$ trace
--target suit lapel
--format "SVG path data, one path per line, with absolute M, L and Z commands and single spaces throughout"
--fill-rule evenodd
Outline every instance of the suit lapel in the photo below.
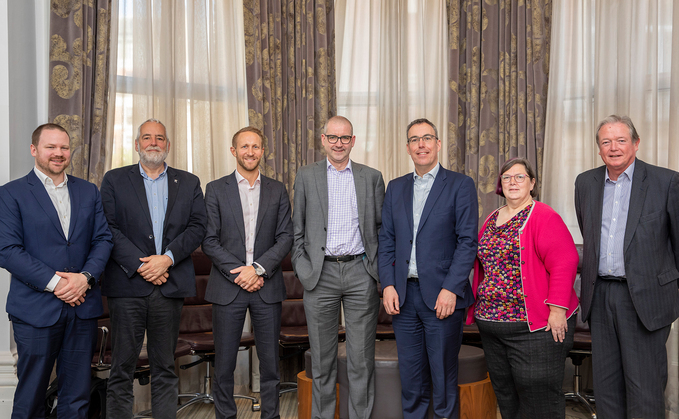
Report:
M 245 236 L 243 212 L 241 202 L 235 171 L 233 173 L 225 178 L 227 193 L 227 198 L 229 202 L 233 216 L 236 221 L 236 226 L 240 234 L 243 245 L 245 246 Z
M 69 192 L 71 209 L 71 215 L 69 227 L 69 231 L 67 239 L 71 237 L 75 229 L 78 219 L 79 212 L 80 206 L 80 193 L 79 189 L 75 187 L 75 180 L 70 176 L 67 184 Z
M 255 234 L 255 241 L 262 223 L 262 221 L 267 210 L 271 199 L 270 182 L 268 178 L 261 176 L 260 193 L 259 199 L 257 220 Z
M 66 239 L 58 215 L 57 211 L 48 194 L 44 186 L 32 169 L 28 176 L 28 182 L 31 187 L 31 192 L 43 210 L 65 240 Z
M 405 186 L 403 194 L 403 202 L 405 207 L 405 211 L 411 235 L 412 237 L 413 231 L 413 198 L 414 178 L 414 174 L 410 175 L 410 179 L 405 182 Z
M 605 166 L 600 170 L 594 173 L 590 199 L 593 204 L 589 207 L 593 209 L 590 216 L 594 221 L 593 225 L 597 226 L 601 226 L 602 220 L 603 202 L 605 182 Z M 599 228 L 594 237 L 591 238 L 595 245 L 595 253 L 597 257 L 597 261 L 600 254 L 600 240 L 601 242 L 600 234 L 601 232 Z
M 630 194 L 630 200 L 624 240 L 623 254 L 625 254 L 634 234 L 639 221 L 648 185 L 646 181 L 646 167 L 645 163 L 637 159 L 635 166 Z
M 144 185 L 144 181 L 140 171 L 139 164 L 133 165 L 128 173 L 128 176 L 139 201 L 141 209 L 147 220 L 148 224 L 152 227 L 152 223 L 150 214 L 150 210 L 148 206 L 148 202 Z
M 318 194 L 320 199 L 321 207 L 324 218 L 326 228 L 328 224 L 328 194 L 327 171 L 327 159 L 316 162 L 316 166 L 314 169 L 314 176 L 316 180 L 316 185 Z
M 426 221 L 437 200 L 439 196 L 443 190 L 446 183 L 447 177 L 446 171 L 440 166 L 437 177 L 435 179 L 426 201 L 420 220 L 418 228 L 418 234 Z
M 365 224 L 366 193 L 366 187 L 365 176 L 361 166 L 352 162 L 352 167 L 355 190 L 356 194 L 357 204 L 359 223 L 359 229 L 362 237 L 364 237 L 363 231 L 363 227 Z

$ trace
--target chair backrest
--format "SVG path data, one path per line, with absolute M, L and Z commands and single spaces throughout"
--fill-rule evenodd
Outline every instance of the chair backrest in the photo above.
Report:
M 191 254 L 196 274 L 196 297 L 185 297 L 181 317 L 179 330 L 179 334 L 212 332 L 212 304 L 205 300 L 205 295 L 212 263 L 210 259 L 199 248 Z
M 281 264 L 282 271 L 286 289 L 286 299 L 282 302 L 281 325 L 283 327 L 305 326 L 307 325 L 303 302 L 304 289 L 301 283 L 293 271 L 290 254 L 288 254 Z

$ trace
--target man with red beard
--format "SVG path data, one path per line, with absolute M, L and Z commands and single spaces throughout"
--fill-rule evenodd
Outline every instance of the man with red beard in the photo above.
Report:
M 176 418 L 178 381 L 174 368 L 174 357 L 178 336 L 180 319 L 184 298 L 196 295 L 194 267 L 190 255 L 201 244 L 206 228 L 206 217 L 204 201 L 199 179 L 193 174 L 170 167 L 164 162 L 170 150 L 170 142 L 164 125 L 156 119 L 149 119 L 140 125 L 135 143 L 140 159 L 138 164 L 111 170 L 104 176 L 101 189 L 104 211 L 112 233 L 114 246 L 106 269 L 101 291 L 108 299 L 112 332 L 112 363 L 107 393 L 107 418 L 126 419 L 133 417 L 133 388 L 134 372 L 146 332 L 151 374 L 152 409 L 154 418 Z
M 88 414 L 91 370 L 90 365 L 97 334 L 97 317 L 102 314 L 101 295 L 97 279 L 103 271 L 112 247 L 111 235 L 104 216 L 100 195 L 95 185 L 64 173 L 70 162 L 69 134 L 57 124 L 43 124 L 34 131 L 30 148 L 35 160 L 35 168 L 26 176 L 8 183 L 0 188 L 0 266 L 11 272 L 11 283 L 6 308 L 12 323 L 18 353 L 17 372 L 18 379 L 12 414 L 12 419 L 45 417 L 45 396 L 54 364 L 57 359 L 58 395 L 57 418 L 86 418 Z
M 213 263 L 205 298 L 213 304 L 213 327 L 216 352 L 214 390 L 215 414 L 218 419 L 235 418 L 237 413 L 233 395 L 234 387 L 234 370 L 246 313 L 249 309 L 254 330 L 257 352 L 260 364 L 261 419 L 279 419 L 279 397 L 280 379 L 278 365 L 282 302 L 286 297 L 286 289 L 280 264 L 290 250 L 292 243 L 292 228 L 289 196 L 283 184 L 260 173 L 259 164 L 264 153 L 262 132 L 253 127 L 240 129 L 233 137 L 231 151 L 237 161 L 237 169 L 231 174 L 207 184 L 205 197 L 208 216 L 208 226 L 202 249 Z
M 341 304 L 343 305 L 346 333 L 347 370 L 349 381 L 349 419 L 370 418 L 374 402 L 374 360 L 376 328 L 379 309 L 379 297 L 377 289 L 377 247 L 385 189 L 381 172 L 351 161 L 349 156 L 356 140 L 351 122 L 342 116 L 334 116 L 327 121 L 321 137 L 327 158 L 299 169 L 295 180 L 294 209 L 293 215 L 294 237 L 292 261 L 295 272 L 304 287 L 304 303 L 311 349 L 313 385 L 312 400 L 312 418 L 333 418 L 336 405 L 337 336 Z

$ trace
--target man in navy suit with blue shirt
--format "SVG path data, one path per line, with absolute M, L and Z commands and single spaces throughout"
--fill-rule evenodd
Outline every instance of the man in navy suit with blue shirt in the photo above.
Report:
M 97 317 L 102 314 L 101 294 L 97 280 L 103 271 L 112 247 L 111 235 L 104 215 L 99 191 L 95 185 L 64 173 L 70 162 L 70 139 L 66 130 L 57 124 L 43 124 L 34 131 L 30 148 L 36 167 L 26 176 L 0 187 L 0 265 L 12 274 L 6 309 L 13 326 L 18 355 L 17 367 L 18 383 L 14 398 L 12 419 L 45 417 L 45 394 L 56 359 L 59 390 L 57 410 L 57 418 L 86 418 L 88 413 L 91 371 L 90 366 L 97 333 Z
M 458 356 L 461 344 L 464 309 L 472 304 L 473 298 L 468 279 L 477 252 L 478 203 L 474 181 L 465 175 L 447 170 L 439 165 L 438 156 L 441 146 L 434 124 L 426 119 L 416 119 L 407 127 L 407 151 L 414 163 L 415 171 L 390 182 L 387 189 L 382 212 L 382 226 L 379 237 L 379 275 L 383 289 L 383 305 L 392 318 L 396 339 L 402 388 L 402 406 L 405 419 L 424 419 L 432 399 L 435 418 L 458 418 L 459 404 L 457 389 Z

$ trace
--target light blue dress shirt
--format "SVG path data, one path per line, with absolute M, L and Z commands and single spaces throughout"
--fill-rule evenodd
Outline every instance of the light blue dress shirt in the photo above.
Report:
M 408 271 L 408 277 L 418 277 L 416 255 L 416 242 L 419 224 L 422 213 L 427 199 L 436 177 L 439 171 L 440 164 L 436 164 L 434 168 L 421 177 L 414 171 L 413 204 L 413 236 L 411 253 Z
M 611 180 L 607 168 L 606 173 L 604 191 L 600 245 L 600 253 L 598 275 L 605 276 L 626 277 L 624 262 L 624 240 L 629 207 L 635 161 L 615 181 Z
M 145 190 L 152 223 L 155 246 L 157 255 L 162 255 L 162 244 L 164 223 L 168 200 L 168 191 L 167 164 L 164 164 L 164 171 L 155 179 L 151 179 L 139 163 L 140 172 L 144 182 Z M 164 254 L 170 257 L 174 266 L 174 258 L 172 252 L 169 250 Z

